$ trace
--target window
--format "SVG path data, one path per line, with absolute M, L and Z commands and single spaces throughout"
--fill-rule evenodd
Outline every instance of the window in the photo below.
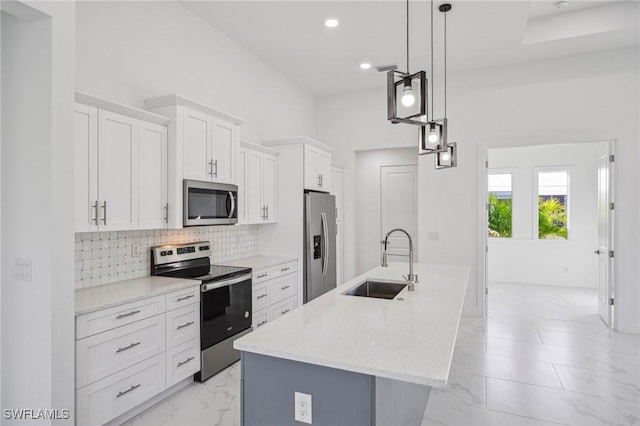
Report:
M 488 174 L 488 191 L 489 195 L 488 204 L 488 233 L 489 237 L 498 238 L 511 238 L 512 234 L 512 175 L 508 173 L 500 174 Z
M 567 239 L 568 235 L 568 222 L 567 218 L 569 189 L 569 171 L 540 171 L 538 175 L 538 239 Z

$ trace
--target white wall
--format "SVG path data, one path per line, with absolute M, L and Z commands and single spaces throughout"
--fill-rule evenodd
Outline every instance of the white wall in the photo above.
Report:
M 315 106 L 313 97 L 298 87 L 290 80 L 175 1 L 147 1 L 135 2 L 90 1 L 77 3 L 77 90 L 89 93 L 129 105 L 144 108 L 144 99 L 176 92 L 246 120 L 240 130 L 242 138 L 255 141 L 286 136 L 315 134 Z
M 618 155 L 617 172 L 620 177 L 617 196 L 619 233 L 618 237 L 619 323 L 620 330 L 640 332 L 640 297 L 637 261 L 639 256 L 638 201 L 639 190 L 638 119 L 639 115 L 638 48 L 630 48 L 527 64 L 449 75 L 448 108 L 450 123 L 450 141 L 458 141 L 459 167 L 435 172 L 431 155 L 419 157 L 420 261 L 468 264 L 472 270 L 465 306 L 465 313 L 482 314 L 484 309 L 483 289 L 478 278 L 485 274 L 481 253 L 484 245 L 482 181 L 484 148 L 557 144 L 617 140 Z M 345 166 L 345 280 L 354 276 L 355 232 L 354 185 L 355 150 L 417 145 L 417 130 L 407 125 L 390 125 L 386 119 L 386 97 L 384 88 L 318 99 L 318 139 L 336 148 L 336 156 Z M 426 232 L 440 232 L 440 241 L 427 241 Z M 436 104 L 436 117 L 440 110 Z
M 381 238 L 380 230 L 381 222 L 381 166 L 417 165 L 417 160 L 414 148 L 396 148 L 392 149 L 361 151 L 356 153 L 356 168 L 355 185 L 358 189 L 355 200 L 357 222 L 356 227 L 356 274 L 361 274 L 379 265 L 381 260 L 380 242 Z
M 6 6 L 14 13 L 28 17 L 27 21 L 3 13 L 2 18 L 2 178 L 2 311 L 2 408 L 52 408 L 74 410 L 74 348 L 74 331 L 73 263 L 73 234 L 72 191 L 67 190 L 73 183 L 73 136 L 72 117 L 74 73 L 74 5 L 70 2 L 28 2 L 32 9 L 16 2 Z M 28 282 L 14 279 L 13 265 L 16 258 L 27 258 L 32 260 L 32 281 Z M 6 422 L 24 424 L 24 420 Z
M 599 159 L 609 152 L 608 142 L 565 145 L 511 148 L 489 150 L 489 173 L 510 173 L 512 177 L 512 238 L 489 238 L 488 281 L 527 283 L 597 288 L 598 262 L 593 252 L 598 246 L 598 214 L 597 205 L 598 195 L 597 178 Z M 538 240 L 534 227 L 537 222 L 537 190 L 534 177 L 538 170 L 547 167 L 559 167 L 569 171 L 568 222 L 568 240 Z

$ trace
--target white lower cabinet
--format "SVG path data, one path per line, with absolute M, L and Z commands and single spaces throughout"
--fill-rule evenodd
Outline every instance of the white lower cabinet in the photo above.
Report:
M 253 271 L 253 324 L 254 329 L 258 328 L 275 319 L 289 312 L 297 307 L 297 294 L 298 290 L 297 267 L 297 262 L 290 263 L 266 269 L 258 270 Z
M 100 425 L 116 418 L 200 370 L 200 312 L 199 307 L 200 285 L 78 316 L 76 320 L 76 405 L 77 425 Z

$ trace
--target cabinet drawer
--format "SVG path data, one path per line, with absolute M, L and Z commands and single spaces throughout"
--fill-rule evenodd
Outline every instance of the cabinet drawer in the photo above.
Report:
M 165 311 L 165 296 L 156 296 L 158 297 L 149 298 L 86 314 L 76 317 L 76 339 L 80 339 L 137 321 L 151 317 Z
M 266 307 L 269 303 L 269 289 L 270 287 L 268 283 L 264 283 L 266 284 L 261 284 L 253 286 L 252 290 L 253 300 L 253 306 L 252 304 L 253 311 L 257 311 Z
M 200 370 L 200 340 L 196 338 L 170 349 L 166 351 L 166 386 L 167 388 L 192 375 Z
M 252 325 L 254 329 L 256 329 L 268 323 L 269 318 L 269 309 L 265 309 L 254 313 L 253 319 L 253 323 Z
M 254 271 L 253 270 L 252 283 L 256 284 L 267 280 L 272 278 L 271 275 L 271 271 L 267 269 L 262 270 Z
M 76 341 L 76 388 L 80 388 L 160 353 L 165 350 L 165 313 L 147 319 Z
M 171 348 L 200 336 L 200 310 L 198 304 L 191 304 L 191 305 L 171 311 L 166 313 L 166 347 Z
M 166 310 L 168 311 L 190 305 L 196 303 L 200 303 L 200 285 L 180 290 L 170 293 L 166 294 Z
M 76 391 L 76 411 L 77 415 L 76 424 L 81 425 L 101 425 L 135 407 L 164 390 L 165 386 L 165 356 L 162 354 L 146 360 L 106 378 Z
M 296 274 L 290 274 L 273 280 L 270 284 L 269 292 L 270 294 L 270 303 L 276 303 L 295 295 L 297 291 L 296 285 L 297 281 Z
M 270 274 L 270 278 L 274 278 L 295 272 L 297 269 L 297 262 L 292 262 L 285 264 L 274 267 L 269 270 Z
M 269 321 L 273 321 L 281 316 L 286 314 L 296 308 L 296 297 L 292 297 L 287 299 L 272 306 L 269 313 Z

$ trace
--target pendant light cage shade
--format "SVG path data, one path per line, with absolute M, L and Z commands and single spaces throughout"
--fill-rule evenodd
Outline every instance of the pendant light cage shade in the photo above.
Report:
M 388 120 L 395 124 L 402 123 L 424 126 L 427 119 L 427 80 L 425 71 L 420 71 L 414 74 L 408 74 L 396 70 L 392 70 L 387 73 L 387 88 Z
M 447 147 L 447 118 L 427 122 L 426 124 L 419 129 L 419 142 L 418 153 L 419 155 L 432 154 L 444 151 Z
M 436 154 L 435 165 L 435 169 L 440 169 L 457 167 L 457 142 L 452 142 L 447 145 L 446 149 Z

